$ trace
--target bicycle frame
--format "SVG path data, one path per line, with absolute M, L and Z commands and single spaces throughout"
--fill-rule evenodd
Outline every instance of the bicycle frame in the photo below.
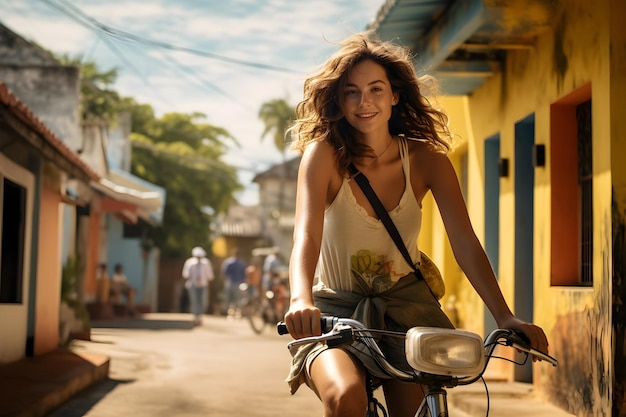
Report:
M 507 329 L 495 329 L 484 340 L 474 333 L 452 329 L 414 328 L 405 333 L 390 332 L 367 328 L 359 321 L 334 317 L 322 317 L 323 334 L 291 341 L 289 347 L 316 342 L 324 342 L 331 348 L 357 341 L 366 345 L 377 363 L 386 374 L 402 381 L 420 384 L 425 387 L 425 396 L 415 416 L 420 417 L 433 416 L 448 417 L 447 389 L 462 385 L 468 385 L 480 379 L 484 373 L 496 347 L 500 345 L 509 346 L 557 366 L 558 362 L 555 358 L 531 348 L 520 333 Z M 389 363 L 375 341 L 373 336 L 390 335 L 405 338 L 407 346 L 407 359 L 414 372 L 406 372 Z M 471 361 L 467 362 L 465 368 L 459 372 L 459 360 L 463 359 L 457 354 L 459 347 L 475 346 L 476 339 L 478 339 L 480 353 Z M 368 396 L 371 400 L 365 417 L 377 417 L 378 404 L 372 393 L 372 388 L 368 385 Z M 279 323 L 278 328 L 279 334 L 286 334 L 287 330 L 285 324 Z M 416 348 L 425 351 L 434 346 L 433 353 L 415 352 Z M 453 355 L 457 355 L 451 361 L 456 367 L 446 363 Z M 385 417 L 387 411 L 382 409 Z M 451 338 L 458 339 L 450 342 Z

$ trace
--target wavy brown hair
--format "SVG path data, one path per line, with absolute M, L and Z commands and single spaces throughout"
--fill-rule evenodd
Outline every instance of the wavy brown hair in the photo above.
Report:
M 365 60 L 371 60 L 381 65 L 385 70 L 393 91 L 399 95 L 398 105 L 394 105 L 389 123 L 389 130 L 392 135 L 402 135 L 408 138 L 428 140 L 439 149 L 446 153 L 449 149 L 450 132 L 447 127 L 448 119 L 444 112 L 433 107 L 420 90 L 423 85 L 436 86 L 436 80 L 429 76 L 417 76 L 412 63 L 412 56 L 407 48 L 388 42 L 379 40 L 373 32 L 356 33 L 340 43 L 340 50 L 334 54 L 314 73 L 305 80 L 303 99 L 296 107 L 296 120 L 290 130 L 294 140 L 290 148 L 302 154 L 309 144 L 316 141 L 326 141 L 332 144 L 336 150 L 339 171 L 345 174 L 348 166 L 353 159 L 372 156 L 372 149 L 358 140 L 358 133 L 346 120 L 340 106 L 341 94 L 347 82 L 348 74 L 356 65 Z

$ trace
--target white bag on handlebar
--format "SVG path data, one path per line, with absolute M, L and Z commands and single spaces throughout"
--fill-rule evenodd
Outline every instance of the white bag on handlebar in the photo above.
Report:
M 413 327 L 407 332 L 405 346 L 407 361 L 412 368 L 418 371 L 432 374 L 462 377 L 472 377 L 477 376 L 483 371 L 485 358 L 482 338 L 477 334 L 463 330 L 427 327 Z

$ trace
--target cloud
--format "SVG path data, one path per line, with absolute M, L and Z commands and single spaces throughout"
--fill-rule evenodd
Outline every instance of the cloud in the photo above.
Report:
M 94 59 L 101 69 L 119 68 L 119 78 L 113 87 L 123 96 L 134 97 L 138 102 L 152 105 L 158 116 L 168 112 L 201 112 L 207 115 L 207 122 L 227 129 L 242 144 L 241 148 L 232 147 L 224 160 L 240 168 L 240 179 L 247 187 L 247 194 L 253 195 L 256 186 L 249 184 L 252 176 L 248 168 L 263 170 L 280 161 L 280 156 L 269 137 L 261 141 L 263 126 L 257 114 L 263 102 L 277 98 L 287 98 L 294 106 L 301 97 L 303 79 L 337 48 L 328 42 L 340 41 L 351 33 L 363 30 L 385 0 L 320 0 L 303 2 L 286 0 L 236 0 L 228 1 L 182 0 L 174 2 L 170 0 L 75 0 L 71 4 L 102 23 L 140 37 L 181 47 L 197 49 L 226 57 L 292 70 L 293 73 L 258 69 L 182 52 L 159 48 L 129 40 L 111 39 L 107 42 L 99 35 L 42 2 L 34 0 L 4 0 L 1 20 L 18 33 L 59 54 L 83 55 Z M 64 6 L 71 3 L 50 0 Z M 245 202 L 253 205 L 254 199 Z

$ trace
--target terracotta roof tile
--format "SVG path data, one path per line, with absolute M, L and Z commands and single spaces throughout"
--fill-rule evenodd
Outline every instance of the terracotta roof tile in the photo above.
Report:
M 67 146 L 41 121 L 37 118 L 29 108 L 16 97 L 2 81 L 0 81 L 0 101 L 14 116 L 20 120 L 34 132 L 39 134 L 47 142 L 63 157 L 82 171 L 90 180 L 99 181 L 100 176 L 87 165 L 79 156 Z

